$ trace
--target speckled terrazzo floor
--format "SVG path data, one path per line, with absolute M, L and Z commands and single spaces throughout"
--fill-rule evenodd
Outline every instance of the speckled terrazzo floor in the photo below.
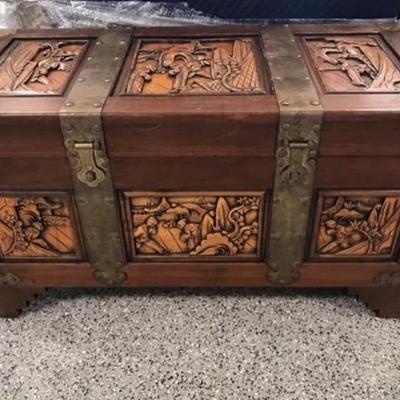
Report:
M 360 303 L 339 291 L 283 290 L 111 290 L 52 290 L 37 300 L 16 320 L 0 320 L 0 400 L 59 400 L 109 400 L 179 400 L 244 400 L 248 399 L 279 400 L 400 400 L 400 321 L 378 319 Z

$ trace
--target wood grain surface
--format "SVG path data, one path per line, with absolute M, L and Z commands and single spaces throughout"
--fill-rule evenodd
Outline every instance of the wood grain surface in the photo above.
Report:
M 135 28 L 131 48 L 116 85 L 104 107 L 102 117 L 114 188 L 118 192 L 153 192 L 170 193 L 189 192 L 195 200 L 205 192 L 229 193 L 222 196 L 231 209 L 235 191 L 268 193 L 273 189 L 279 109 L 266 62 L 262 57 L 261 27 L 212 27 Z M 343 197 L 346 204 L 351 201 L 343 192 L 358 192 L 360 221 L 384 220 L 377 232 L 385 235 L 389 214 L 383 211 L 396 209 L 394 196 L 382 192 L 400 191 L 400 96 L 397 92 L 400 49 L 400 33 L 384 29 L 380 24 L 354 24 L 295 25 L 291 27 L 319 94 L 324 113 L 315 180 L 315 208 L 309 218 L 310 222 L 307 249 L 311 247 L 312 240 L 323 235 L 319 229 L 312 232 L 315 215 L 319 224 L 329 205 L 318 203 L 317 192 L 335 191 L 326 201 L 335 204 Z M 87 66 L 87 57 L 100 31 L 88 30 L 47 30 L 21 31 L 12 36 L 8 34 L 0 37 L 0 197 L 5 198 L 5 192 L 30 192 L 36 200 L 41 192 L 73 191 L 73 181 L 58 120 L 58 114 L 70 87 L 76 83 L 76 73 Z M 128 263 L 126 286 L 236 286 L 262 287 L 271 285 L 267 278 L 268 266 L 257 259 L 231 262 L 226 261 L 158 260 L 147 261 L 131 257 L 135 262 Z M 381 252 L 375 247 L 372 254 L 386 258 L 364 261 L 359 257 L 368 253 L 359 235 L 354 234 L 350 248 L 357 257 L 346 261 L 320 259 L 321 252 L 338 256 L 338 233 L 334 230 L 335 239 L 314 247 L 316 257 L 300 266 L 301 277 L 296 286 L 341 286 L 357 288 L 374 288 L 377 273 L 400 271 L 397 237 L 392 234 Z M 21 277 L 21 287 L 38 288 L 49 286 L 99 286 L 89 265 L 77 259 L 73 263 L 5 260 L 0 261 L 0 272 L 11 272 Z M 63 50 L 80 53 L 77 49 L 57 47 L 58 42 L 83 43 L 85 48 L 75 62 L 73 54 L 60 54 Z M 5 79 L 5 63 L 9 56 L 13 57 L 13 71 L 22 70 L 22 75 Z M 255 251 L 256 255 L 268 246 L 267 231 Z M 17 45 L 28 41 L 32 46 L 13 55 Z M 6 297 L 24 299 L 26 295 L 13 289 Z M 26 90 L 40 92 L 40 96 L 20 96 Z M 337 226 L 343 225 L 342 219 L 330 214 Z M 344 225 L 353 223 L 352 217 L 346 217 Z M 131 234 L 142 224 L 132 224 Z M 10 89 L 20 95 L 8 96 Z M 386 301 L 384 314 L 390 314 Z M 62 259 L 61 251 L 57 250 L 55 255 Z M 122 219 L 126 208 L 120 207 Z M 39 46 L 47 42 L 54 47 Z M 267 210 L 265 220 L 271 218 Z M 39 64 L 45 68 L 40 73 Z

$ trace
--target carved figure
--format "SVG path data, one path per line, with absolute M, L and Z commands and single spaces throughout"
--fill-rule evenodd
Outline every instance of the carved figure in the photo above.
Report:
M 176 196 L 166 197 L 134 196 L 129 198 L 129 208 L 132 218 L 133 239 L 136 255 L 151 255 L 206 256 L 257 255 L 260 218 L 260 196 L 205 196 Z
M 139 50 L 125 89 L 125 93 L 134 94 L 166 94 L 189 93 L 230 93 L 253 92 L 259 93 L 263 92 L 258 74 L 252 42 L 249 40 L 240 39 L 228 42 L 195 41 L 159 44 L 144 43 Z
M 71 218 L 67 202 L 63 199 L 44 197 L 0 197 L 0 258 L 13 259 L 28 257 L 38 257 L 43 258 L 63 256 L 74 257 L 76 252 L 75 245 L 75 233 L 71 222 Z
M 77 57 L 79 56 L 85 44 L 84 42 L 54 41 L 47 42 L 33 41 L 18 41 L 16 45 L 0 65 L 0 93 L 20 92 L 41 93 L 55 93 L 59 92 L 75 65 Z M 55 72 L 60 73 L 56 76 Z
M 375 197 L 329 196 L 323 198 L 317 238 L 316 253 L 320 255 L 353 256 L 378 255 L 391 255 L 399 233 L 400 215 L 400 197 Z
M 388 56 L 375 39 L 371 37 L 341 37 L 330 36 L 320 39 L 307 41 L 311 51 L 318 70 L 322 73 L 336 71 L 340 74 L 345 74 L 353 87 L 364 88 L 369 91 L 396 91 L 400 90 L 400 72 L 396 65 L 392 62 Z M 322 74 L 322 77 L 325 84 L 330 90 L 339 91 L 344 89 L 339 78 L 337 81 L 334 77 Z

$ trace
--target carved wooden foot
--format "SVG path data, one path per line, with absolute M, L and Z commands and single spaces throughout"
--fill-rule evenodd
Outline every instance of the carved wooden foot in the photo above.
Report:
M 400 288 L 396 287 L 381 287 L 379 288 L 350 288 L 349 293 L 357 296 L 359 300 L 366 304 L 367 307 L 375 312 L 379 317 L 388 318 L 400 318 Z
M 5 287 L 0 287 L 0 317 L 5 318 L 9 318 L 17 316 L 22 310 L 37 294 L 44 292 L 45 288 L 27 288 Z

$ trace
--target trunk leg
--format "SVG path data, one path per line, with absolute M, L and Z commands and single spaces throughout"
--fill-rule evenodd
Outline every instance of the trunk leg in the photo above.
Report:
M 15 317 L 21 312 L 24 307 L 28 305 L 31 300 L 38 294 L 44 292 L 44 288 L 27 288 L 11 287 L 5 286 L 0 288 L 0 318 L 10 318 Z
M 400 287 L 381 287 L 377 288 L 373 287 L 374 288 L 350 288 L 349 293 L 357 296 L 359 300 L 366 304 L 367 307 L 375 312 L 379 317 L 388 318 L 396 318 L 400 319 Z

